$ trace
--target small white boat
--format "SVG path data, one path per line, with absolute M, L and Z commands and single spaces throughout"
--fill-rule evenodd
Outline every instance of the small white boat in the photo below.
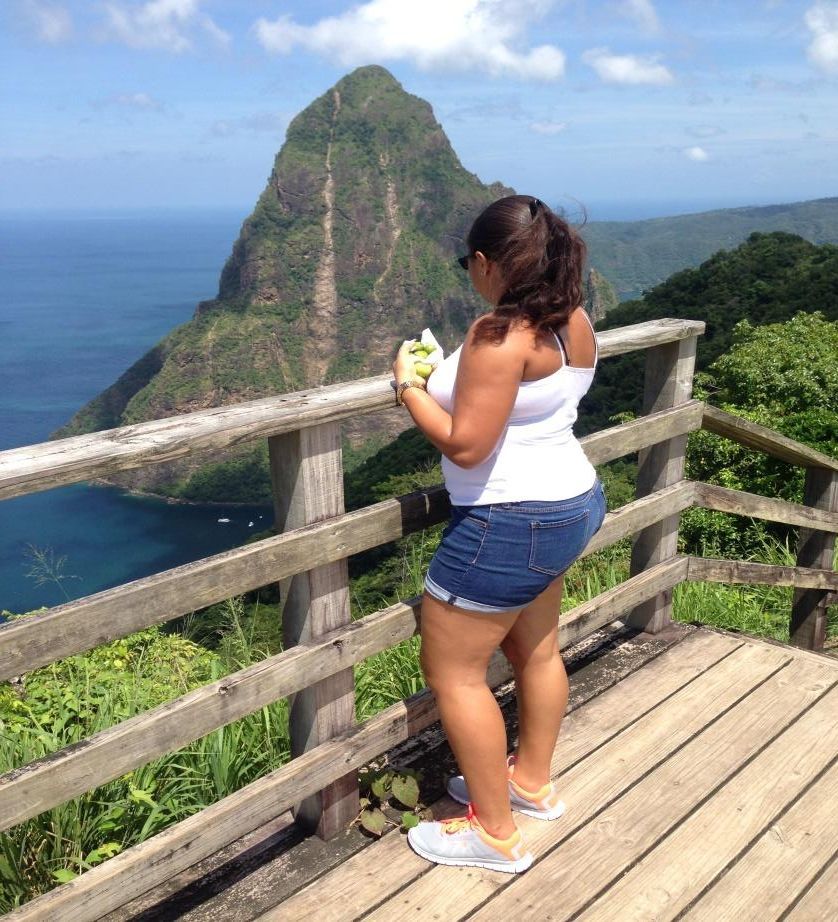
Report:
M 217 521 L 219 523 L 229 523 L 231 520 L 228 518 L 222 517 L 224 518 L 218 518 Z
M 252 527 L 254 524 L 253 520 L 248 523 L 248 527 Z

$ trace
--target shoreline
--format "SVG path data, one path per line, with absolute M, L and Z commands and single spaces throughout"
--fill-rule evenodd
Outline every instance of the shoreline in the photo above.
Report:
M 215 501 L 207 500 L 197 501 L 155 493 L 134 488 L 127 488 L 102 478 L 95 478 L 85 482 L 92 486 L 108 487 L 117 491 L 123 495 L 159 500 L 171 505 L 204 506 L 243 508 L 272 508 L 270 503 L 223 501 Z

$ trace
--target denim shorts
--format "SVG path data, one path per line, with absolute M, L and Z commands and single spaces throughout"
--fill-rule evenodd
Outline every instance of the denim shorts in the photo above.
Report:
M 443 533 L 440 544 L 430 564 L 423 586 L 430 596 L 460 608 L 475 612 L 494 613 L 518 610 L 533 601 L 553 580 L 562 575 L 581 554 L 593 536 L 601 527 L 606 511 L 606 500 L 601 482 L 597 479 L 589 490 L 575 497 L 557 501 L 526 501 L 467 506 L 452 506 L 450 520 Z

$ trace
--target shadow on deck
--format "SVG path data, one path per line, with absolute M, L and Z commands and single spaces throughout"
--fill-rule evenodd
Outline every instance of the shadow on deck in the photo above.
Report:
M 838 661 L 830 657 L 744 636 L 676 624 L 655 636 L 615 628 L 592 635 L 567 653 L 572 698 L 552 767 L 569 810 L 552 823 L 517 817 L 537 860 L 528 872 L 517 877 L 479 869 L 433 866 L 415 855 L 397 831 L 373 843 L 354 829 L 330 843 L 300 837 L 287 816 L 174 879 L 166 888 L 105 917 L 109 920 L 324 920 L 592 919 L 822 920 L 838 916 Z M 436 727 L 390 754 L 391 762 L 424 768 L 423 795 L 437 817 L 463 811 L 441 793 L 453 763 Z M 513 735 L 515 731 L 512 689 L 499 692 Z

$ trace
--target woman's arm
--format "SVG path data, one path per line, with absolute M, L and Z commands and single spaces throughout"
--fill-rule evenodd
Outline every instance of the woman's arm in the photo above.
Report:
M 475 467 L 487 459 L 497 443 L 508 421 L 523 374 L 525 357 L 518 337 L 509 334 L 503 344 L 474 343 L 472 326 L 462 347 L 456 381 L 453 411 L 450 415 L 422 388 L 407 388 L 401 397 L 416 424 L 433 444 L 452 462 L 464 468 Z M 393 367 L 397 383 L 411 377 L 413 360 L 407 350 L 409 346 L 402 346 Z

